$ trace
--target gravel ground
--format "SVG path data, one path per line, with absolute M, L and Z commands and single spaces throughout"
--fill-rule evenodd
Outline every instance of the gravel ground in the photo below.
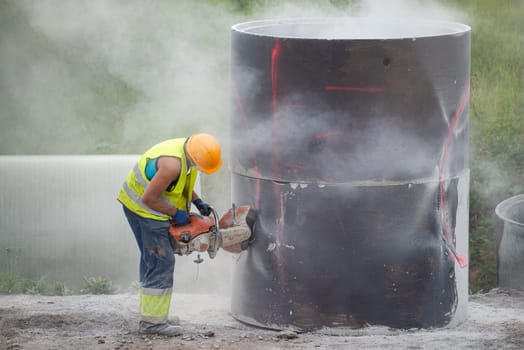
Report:
M 524 349 L 524 292 L 495 289 L 487 293 L 470 295 L 467 320 L 458 326 L 431 330 L 395 330 L 376 326 L 357 329 L 326 328 L 315 332 L 298 334 L 291 332 L 281 332 L 251 327 L 232 318 L 229 312 L 229 297 L 205 294 L 174 294 L 171 313 L 179 316 L 185 333 L 182 337 L 170 338 L 138 335 L 137 331 L 138 315 L 138 298 L 137 294 L 90 295 L 55 297 L 28 295 L 0 295 L 0 349 L 98 349 L 251 349 L 447 349 Z

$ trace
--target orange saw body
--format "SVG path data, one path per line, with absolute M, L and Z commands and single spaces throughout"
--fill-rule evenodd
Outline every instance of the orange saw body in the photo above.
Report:
M 192 213 L 190 215 L 190 223 L 183 225 L 177 225 L 172 223 L 169 228 L 169 232 L 175 243 L 175 252 L 180 255 L 187 255 L 193 252 L 208 252 L 210 258 L 215 258 L 217 251 L 221 248 L 232 253 L 239 253 L 243 250 L 247 249 L 249 243 L 252 239 L 252 231 L 256 218 L 256 211 L 247 206 L 234 206 L 218 221 L 218 216 L 213 208 L 212 214 L 207 217 Z

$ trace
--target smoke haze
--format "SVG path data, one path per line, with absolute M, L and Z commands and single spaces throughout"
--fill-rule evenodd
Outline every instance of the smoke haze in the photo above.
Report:
M 208 131 L 227 136 L 226 123 L 229 110 L 229 82 L 228 71 L 230 26 L 244 20 L 289 17 L 368 16 L 378 18 L 418 18 L 444 19 L 457 18 L 459 14 L 428 1 L 367 1 L 343 8 L 331 6 L 329 2 L 297 5 L 287 2 L 263 8 L 245 19 L 223 6 L 187 1 L 105 1 L 101 0 L 66 2 L 56 0 L 28 1 L 8 1 L 2 6 L 5 18 L 0 51 L 0 84 L 3 92 L 0 97 L 4 110 L 0 117 L 10 130 L 0 144 L 2 154 L 25 153 L 138 153 L 155 142 L 176 135 L 185 135 L 195 131 Z
M 0 116 L 4 131 L 0 140 L 0 154 L 39 154 L 140 153 L 153 144 L 167 138 L 182 136 L 198 131 L 215 133 L 225 145 L 224 156 L 228 158 L 229 70 L 229 39 L 231 26 L 242 21 L 273 18 L 366 16 L 378 19 L 436 19 L 457 20 L 464 15 L 429 1 L 363 1 L 342 9 L 325 2 L 298 5 L 287 2 L 259 10 L 246 18 L 225 7 L 193 1 L 157 1 L 121 0 L 111 1 L 9 0 L 0 5 L 1 26 L 0 49 L 0 103 L 3 107 Z M 222 212 L 230 205 L 228 187 L 224 185 L 210 190 L 210 200 Z M 419 140 L 409 139 L 410 147 L 419 150 L 413 160 L 424 157 L 424 148 L 411 145 Z M 394 129 L 388 129 L 376 137 L 399 137 Z M 223 276 L 230 276 L 226 267 Z
M 3 141 L 2 146 L 3 153 L 73 153 L 112 152 L 137 153 L 159 140 L 196 131 L 210 131 L 221 128 L 222 121 L 227 118 L 228 92 L 227 65 L 229 28 L 234 19 L 222 9 L 190 2 L 96 1 L 65 2 L 52 0 L 10 2 L 7 9 L 16 14 L 15 29 L 4 36 L 0 52 L 4 98 L 12 108 L 12 115 L 2 115 L 2 119 L 16 118 L 11 142 Z M 17 137 L 26 147 L 21 151 L 12 145 Z

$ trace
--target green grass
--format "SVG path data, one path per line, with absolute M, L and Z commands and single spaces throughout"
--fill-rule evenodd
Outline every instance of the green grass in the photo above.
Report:
M 34 280 L 17 273 L 2 271 L 0 274 L 0 294 L 28 294 L 39 295 L 58 296 L 80 294 L 114 294 L 118 291 L 118 287 L 114 286 L 112 281 L 103 277 L 84 277 L 83 284 L 79 290 L 73 290 L 67 287 L 63 282 L 57 281 L 49 281 L 44 277 Z
M 48 281 L 45 276 L 37 279 L 32 279 L 25 276 L 17 271 L 19 264 L 19 260 L 23 254 L 22 249 L 5 248 L 2 253 L 6 255 L 6 263 L 4 267 L 0 272 L 0 294 L 34 294 L 59 296 L 77 294 L 113 294 L 117 292 L 118 288 L 114 286 L 112 281 L 103 277 L 84 277 L 82 286 L 78 291 L 68 288 L 63 282 L 57 281 Z
M 102 277 L 84 277 L 84 282 L 82 287 L 80 290 L 80 294 L 115 294 L 119 289 L 113 285 L 112 281 L 106 278 Z
M 23 293 L 28 294 L 55 295 L 65 295 L 70 293 L 69 289 L 61 282 L 51 281 L 47 281 L 45 277 L 42 277 L 37 280 L 34 280 L 20 274 L 17 270 L 22 253 L 21 249 L 4 248 L 3 252 L 6 256 L 6 264 L 4 268 L 0 273 L 0 293 L 13 294 L 19 294 Z

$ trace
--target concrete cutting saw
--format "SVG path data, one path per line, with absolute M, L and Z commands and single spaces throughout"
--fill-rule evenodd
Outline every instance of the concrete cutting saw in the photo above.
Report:
M 253 241 L 253 229 L 256 219 L 256 211 L 248 206 L 237 206 L 233 205 L 218 221 L 218 216 L 214 208 L 211 208 L 211 213 L 208 217 L 193 213 L 190 213 L 190 223 L 183 225 L 171 223 L 169 230 L 174 245 L 175 253 L 179 255 L 188 255 L 194 252 L 208 252 L 210 258 L 213 259 L 220 248 L 231 253 L 239 253 L 248 248 L 249 243 Z

